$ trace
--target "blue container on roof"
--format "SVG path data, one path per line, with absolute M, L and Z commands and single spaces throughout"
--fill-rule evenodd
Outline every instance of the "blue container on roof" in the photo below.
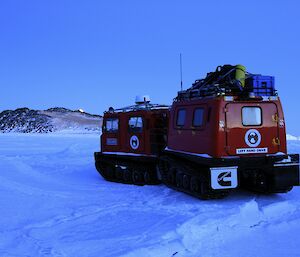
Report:
M 276 95 L 275 84 L 275 80 L 274 76 L 252 75 L 254 76 L 252 76 L 247 78 L 245 84 L 245 90 L 248 92 L 253 92 L 258 96 L 272 96 Z

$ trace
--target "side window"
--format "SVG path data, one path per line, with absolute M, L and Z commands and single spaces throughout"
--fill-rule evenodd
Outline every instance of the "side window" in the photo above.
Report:
M 106 119 L 105 124 L 105 131 L 108 132 L 117 132 L 118 130 L 119 123 L 119 119 L 117 118 L 108 118 L 110 119 Z
M 245 126 L 258 126 L 262 125 L 262 111 L 260 107 L 243 107 L 242 110 L 242 124 Z
M 193 121 L 193 126 L 195 127 L 199 127 L 203 126 L 204 122 L 204 108 L 197 108 L 194 110 Z
M 184 109 L 179 109 L 177 113 L 177 117 L 176 124 L 178 126 L 184 126 L 185 122 L 186 114 L 186 110 Z
M 128 125 L 130 133 L 131 132 L 142 132 L 143 128 L 143 122 L 142 117 L 130 117 L 129 120 Z

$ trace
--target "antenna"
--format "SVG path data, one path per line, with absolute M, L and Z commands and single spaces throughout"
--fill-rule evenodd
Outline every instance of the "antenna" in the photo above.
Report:
M 183 86 L 182 75 L 182 55 L 180 52 L 180 70 L 181 84 L 181 92 L 183 90 Z

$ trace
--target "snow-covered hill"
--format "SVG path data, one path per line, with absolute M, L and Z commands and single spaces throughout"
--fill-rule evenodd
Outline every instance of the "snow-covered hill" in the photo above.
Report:
M 26 108 L 21 108 L 14 110 L 10 110 L 4 111 L 0 113 L 0 132 L 5 133 L 9 132 L 22 133 L 38 133 L 61 132 L 76 132 L 100 131 L 102 120 L 101 116 L 97 115 L 92 115 L 79 110 L 73 111 L 68 109 L 55 107 L 47 110 L 33 110 Z
M 0 225 L 0 257 L 46 257 L 113 257 L 117 256 L 138 257 L 240 257 L 278 257 L 284 256 L 293 257 L 300 256 L 300 188 L 296 187 L 288 194 L 261 195 L 239 190 L 235 191 L 227 199 L 203 201 L 170 189 L 162 185 L 154 186 L 136 186 L 107 182 L 98 174 L 94 166 L 93 152 L 99 150 L 99 137 L 94 134 L 67 135 L 54 133 L 44 134 L 8 134 L 0 134 L 0 208 L 1 212 Z M 288 141 L 289 149 L 292 142 L 294 153 L 300 152 L 300 141 Z

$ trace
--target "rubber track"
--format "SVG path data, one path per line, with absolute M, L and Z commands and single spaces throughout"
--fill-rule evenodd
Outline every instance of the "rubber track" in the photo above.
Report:
M 169 187 L 175 190 L 180 191 L 201 199 L 220 199 L 226 197 L 233 189 L 221 190 L 212 190 L 210 186 L 209 179 L 209 175 L 207 171 L 207 167 L 192 166 L 191 164 L 187 164 L 184 160 L 180 161 L 176 158 L 176 159 L 168 156 L 164 156 L 159 163 L 159 169 L 161 176 L 162 182 Z M 184 187 L 183 183 L 178 184 L 176 180 L 176 175 L 183 177 L 185 175 L 187 179 Z M 198 190 L 191 190 L 191 180 L 192 176 L 195 182 L 192 184 L 198 184 Z M 170 174 L 175 173 L 172 175 Z
M 112 162 L 109 160 L 103 160 L 101 161 L 96 161 L 96 168 L 97 170 L 103 178 L 109 181 L 114 182 L 126 184 L 143 185 L 153 185 L 162 183 L 157 178 L 156 166 L 152 163 L 142 163 L 131 161 L 116 161 Z

